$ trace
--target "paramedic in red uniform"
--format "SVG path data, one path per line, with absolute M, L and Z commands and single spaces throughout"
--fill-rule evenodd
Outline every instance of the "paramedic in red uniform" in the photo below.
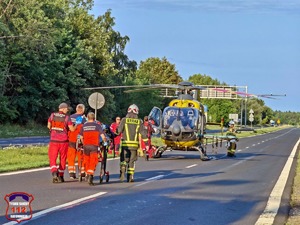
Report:
M 137 159 L 137 150 L 138 150 L 141 137 L 140 135 L 143 121 L 138 118 L 139 108 L 134 104 L 129 106 L 128 111 L 126 117 L 121 120 L 120 124 L 117 129 L 117 134 L 122 134 L 121 141 L 120 167 L 120 181 L 124 182 L 123 181 L 125 177 L 126 168 L 128 168 L 127 173 L 127 182 L 134 182 L 135 162 Z
M 53 183 L 59 183 L 64 182 L 64 171 L 66 168 L 66 163 L 68 147 L 68 132 L 76 130 L 76 126 L 74 127 L 70 118 L 67 114 L 68 110 L 68 104 L 62 102 L 59 106 L 59 111 L 52 113 L 48 119 L 48 123 L 47 126 L 50 131 L 50 140 L 48 152 L 50 167 L 53 179 Z M 57 165 L 57 159 L 59 155 L 59 165 Z
M 119 156 L 120 143 L 121 139 L 121 135 L 119 135 L 116 133 L 117 129 L 118 125 L 119 126 L 121 119 L 118 115 L 115 119 L 115 122 L 112 123 L 110 127 L 110 129 L 113 135 L 113 140 L 110 147 L 109 154 L 112 154 L 114 150 L 115 151 L 115 155 Z
M 148 117 L 149 116 L 145 116 L 144 119 L 144 121 L 142 125 L 141 140 L 141 147 L 143 151 L 144 154 L 148 154 L 148 150 L 150 149 L 151 145 L 151 134 L 155 132 L 153 128 L 151 123 L 149 122 Z
M 103 141 L 104 139 L 104 146 L 107 145 L 107 140 L 101 125 L 95 121 L 95 115 L 93 112 L 89 112 L 87 116 L 87 121 L 82 127 L 79 134 L 82 142 L 83 143 L 84 155 L 84 161 L 85 169 L 87 174 L 87 178 L 89 185 L 94 185 L 93 180 L 93 175 L 98 163 L 98 149 L 100 141 L 100 135 Z
M 71 132 L 69 132 L 69 144 L 67 158 L 69 175 L 71 179 L 76 179 L 76 170 L 75 165 L 76 157 L 77 155 L 78 167 L 82 170 L 77 172 L 81 173 L 81 176 L 84 176 L 84 167 L 85 166 L 81 165 L 82 161 L 82 154 L 76 148 L 77 137 L 78 137 L 81 128 L 86 121 L 86 118 L 84 114 L 85 108 L 86 107 L 82 104 L 78 104 L 76 107 L 76 113 L 72 114 L 70 117 L 73 124 L 74 125 L 75 125 L 77 120 L 77 126 L 75 131 Z

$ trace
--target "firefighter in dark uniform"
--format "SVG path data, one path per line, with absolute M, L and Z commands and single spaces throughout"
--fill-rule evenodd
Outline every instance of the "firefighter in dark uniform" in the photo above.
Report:
M 139 108 L 134 104 L 129 106 L 126 117 L 122 118 L 121 122 L 117 129 L 117 133 L 122 135 L 121 143 L 120 166 L 120 181 L 124 182 L 126 170 L 127 168 L 127 182 L 134 182 L 135 162 L 138 156 L 137 152 L 139 147 L 139 145 L 141 138 L 142 125 L 143 121 L 138 118 Z
M 231 157 L 235 157 L 235 153 L 237 145 L 236 144 L 237 141 L 239 140 L 236 135 L 237 131 L 236 133 L 235 125 L 234 121 L 230 121 L 229 124 L 230 127 L 229 128 L 226 134 L 228 136 L 232 136 L 236 138 L 232 138 L 228 141 L 227 156 Z

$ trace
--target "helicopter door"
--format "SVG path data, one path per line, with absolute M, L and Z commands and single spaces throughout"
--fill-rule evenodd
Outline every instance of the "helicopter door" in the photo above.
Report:
M 148 116 L 149 120 L 152 120 L 153 122 L 153 127 L 155 131 L 154 135 L 156 135 L 160 133 L 162 124 L 162 113 L 161 109 L 157 107 L 153 107 Z

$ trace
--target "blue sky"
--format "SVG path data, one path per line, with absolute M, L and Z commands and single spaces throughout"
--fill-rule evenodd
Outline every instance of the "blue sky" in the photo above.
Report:
M 127 35 L 130 39 L 125 51 L 129 58 L 138 62 L 145 60 L 150 57 L 166 57 L 170 63 L 175 64 L 177 72 L 185 79 L 194 74 L 205 74 L 229 85 L 248 86 L 248 93 L 259 94 L 286 94 L 287 96 L 275 100 L 271 99 L 263 99 L 266 105 L 275 110 L 300 112 L 300 0 L 294 0 L 180 0 L 96 0 L 92 13 L 97 16 L 110 9 L 115 20 L 115 30 L 120 32 L 123 36 Z

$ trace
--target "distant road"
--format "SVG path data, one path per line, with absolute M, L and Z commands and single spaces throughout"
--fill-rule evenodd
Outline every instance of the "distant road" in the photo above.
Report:
M 40 136 L 36 137 L 25 137 L 7 138 L 0 138 L 0 149 L 3 148 L 11 146 L 19 146 L 38 145 L 48 145 L 49 143 L 49 136 Z M 221 132 L 221 130 L 207 130 L 207 133 L 214 133 Z
M 40 136 L 38 137 L 25 137 L 7 138 L 0 138 L 0 148 L 3 148 L 11 146 L 20 146 L 37 145 L 47 145 L 49 142 L 49 136 L 47 137 Z

